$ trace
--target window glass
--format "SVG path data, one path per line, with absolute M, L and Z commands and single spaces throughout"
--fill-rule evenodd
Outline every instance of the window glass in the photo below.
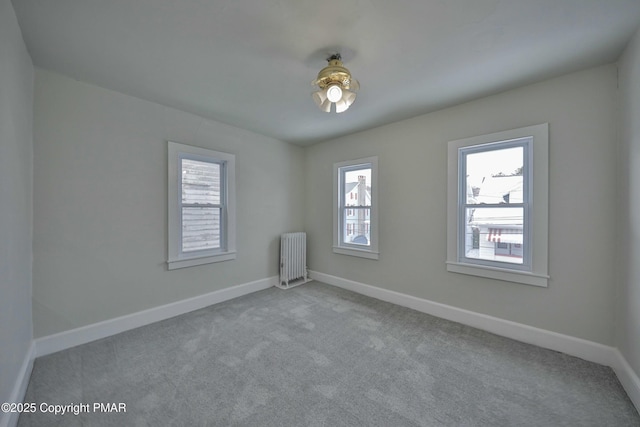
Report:
M 221 164 L 187 159 L 181 159 L 181 172 L 182 182 L 181 189 L 182 211 L 182 252 L 190 252 L 221 248 L 221 221 L 222 217 L 221 196 L 222 191 L 221 184 Z
M 182 207 L 182 252 L 189 252 L 221 248 L 221 232 L 220 228 L 221 212 L 221 208 L 187 207 Z
M 376 182 L 377 156 L 353 161 L 348 161 L 334 164 L 334 252 L 342 254 L 374 259 L 378 259 L 377 242 L 377 217 Z
M 462 239 L 460 258 L 473 262 L 487 261 L 494 263 L 525 264 L 526 250 L 521 250 L 513 253 L 505 249 L 504 244 L 528 245 L 525 231 L 528 227 L 525 214 L 528 200 L 526 199 L 528 180 L 525 176 L 526 164 L 525 148 L 529 142 L 529 137 L 519 140 L 502 142 L 466 147 L 460 150 L 461 161 L 460 176 L 461 185 L 460 204 L 463 213 L 460 217 L 460 232 Z
M 220 200 L 221 192 L 220 173 L 221 165 L 217 163 L 206 162 L 183 158 L 181 161 L 182 166 L 181 170 L 182 174 L 182 203 L 190 204 L 220 205 Z
M 364 246 L 370 246 L 371 242 L 371 237 L 369 233 L 369 214 L 371 203 L 371 167 L 369 166 L 355 169 L 349 167 L 341 169 L 342 181 L 342 188 L 344 204 L 341 209 L 343 213 L 343 222 L 342 243 L 351 245 Z
M 523 227 L 524 221 L 523 208 L 491 208 L 475 207 L 466 209 L 466 213 L 464 230 L 465 236 L 465 258 L 487 260 L 517 264 L 523 264 L 523 255 L 522 251 L 517 255 L 504 257 L 504 253 L 497 251 L 501 244 L 517 244 L 522 245 L 524 240 L 523 233 Z
M 168 176 L 168 222 L 169 226 L 168 235 L 168 269 L 180 268 L 235 259 L 235 155 L 172 142 L 168 142 L 169 161 Z

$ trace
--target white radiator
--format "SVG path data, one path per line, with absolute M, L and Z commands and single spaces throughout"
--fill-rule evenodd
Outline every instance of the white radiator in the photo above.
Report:
M 287 289 L 305 283 L 309 281 L 307 273 L 306 260 L 306 232 L 295 232 L 293 233 L 285 233 L 281 235 L 280 264 L 280 278 L 278 288 Z

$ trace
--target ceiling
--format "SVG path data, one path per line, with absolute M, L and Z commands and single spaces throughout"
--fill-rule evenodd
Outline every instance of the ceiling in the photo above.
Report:
M 305 145 L 404 119 L 557 75 L 615 61 L 640 23 L 640 0 L 386 0 L 54 0 L 12 0 L 33 64 L 89 83 L 142 98 L 299 145 Z M 348 111 L 340 114 L 320 112 L 312 100 L 312 82 L 330 54 L 340 51 L 344 64 L 362 84 L 357 99 Z

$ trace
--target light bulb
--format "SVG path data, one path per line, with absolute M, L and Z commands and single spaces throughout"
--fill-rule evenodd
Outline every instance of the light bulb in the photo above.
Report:
M 342 97 L 342 91 L 340 87 L 336 85 L 332 85 L 334 86 L 330 86 L 327 90 L 327 97 L 331 102 L 335 102 L 339 101 Z

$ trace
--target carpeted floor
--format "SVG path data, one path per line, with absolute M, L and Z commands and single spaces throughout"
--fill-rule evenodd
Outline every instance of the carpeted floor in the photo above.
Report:
M 24 402 L 52 404 L 89 403 L 89 411 L 61 416 L 48 413 L 21 414 L 18 426 L 402 426 L 640 426 L 640 418 L 611 369 L 573 357 L 532 346 L 316 282 L 285 291 L 272 288 L 125 333 L 37 359 Z M 93 412 L 93 403 L 126 403 L 126 412 Z

